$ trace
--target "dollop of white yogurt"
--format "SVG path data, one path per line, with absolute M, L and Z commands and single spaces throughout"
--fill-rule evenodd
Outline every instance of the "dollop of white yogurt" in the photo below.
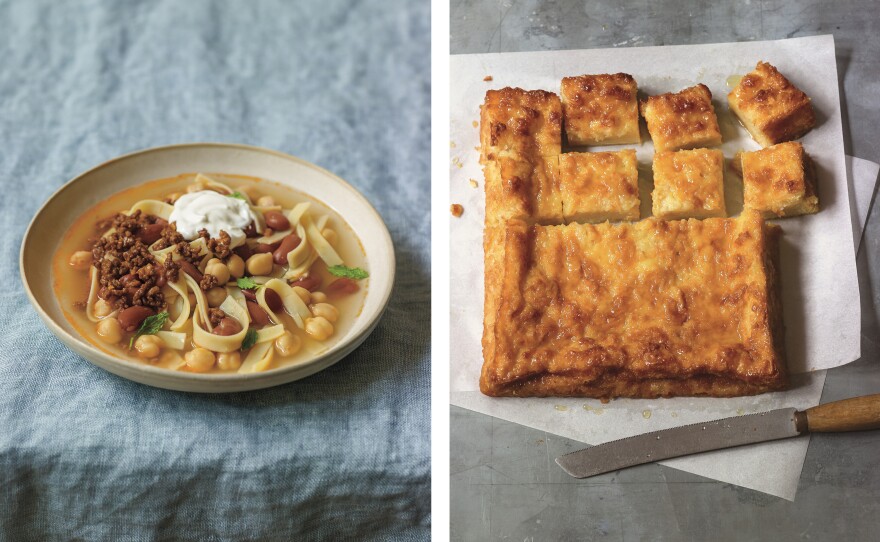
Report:
M 195 240 L 198 236 L 198 232 L 202 229 L 206 229 L 212 238 L 218 238 L 221 230 L 227 232 L 231 238 L 231 247 L 243 245 L 246 236 L 243 230 L 252 222 L 257 223 L 257 218 L 246 201 L 207 190 L 182 195 L 173 205 L 174 209 L 169 218 L 169 222 L 175 222 L 177 231 L 187 240 Z

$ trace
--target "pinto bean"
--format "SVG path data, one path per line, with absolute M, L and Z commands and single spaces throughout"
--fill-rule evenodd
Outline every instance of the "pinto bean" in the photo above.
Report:
M 296 234 L 292 233 L 282 239 L 279 246 L 273 253 L 273 261 L 279 265 L 284 265 L 288 263 L 287 259 L 288 253 L 295 249 L 301 243 L 301 239 Z
M 265 289 L 265 299 L 266 303 L 272 311 L 278 312 L 283 309 L 283 301 L 278 293 L 271 289 Z
M 202 273 L 198 269 L 198 268 L 188 261 L 184 259 L 177 260 L 177 262 L 182 270 L 189 275 L 198 282 L 201 282 L 203 277 Z
M 311 275 L 313 276 L 308 276 L 298 279 L 290 284 L 293 287 L 301 287 L 311 292 L 316 291 L 321 285 L 321 280 L 319 277 Z
M 253 221 L 247 225 L 243 230 L 247 238 L 255 238 L 260 236 L 256 228 L 256 225 Z
M 144 243 L 148 245 L 151 245 L 160 239 L 164 225 L 157 223 L 144 226 L 137 232 L 136 236 Z
M 281 243 L 280 241 L 275 243 L 269 244 L 263 243 L 259 243 L 254 247 L 253 252 L 254 254 L 261 253 L 270 253 L 276 250 Z
M 289 220 L 280 211 L 269 211 L 264 213 L 264 217 L 266 225 L 276 231 L 287 230 L 290 226 Z
M 268 315 L 265 310 L 261 307 L 255 302 L 251 301 L 247 301 L 246 305 L 252 320 L 256 325 L 261 326 L 269 325 L 270 321 Z
M 266 289 L 265 294 L 265 300 L 268 306 L 274 311 L 279 311 L 283 309 L 283 302 L 278 293 L 271 289 Z M 256 290 L 241 290 L 247 301 L 257 303 Z
M 147 307 L 141 306 L 132 306 L 120 312 L 117 318 L 123 330 L 130 332 L 135 331 L 147 317 L 154 315 L 155 311 Z
M 232 250 L 237 255 L 243 260 L 246 261 L 252 254 L 253 256 L 253 251 L 249 245 L 246 243 Z
M 339 278 L 328 285 L 327 290 L 328 292 L 343 295 L 351 294 L 357 292 L 359 289 L 359 285 L 353 280 L 349 278 Z
M 241 324 L 233 318 L 229 317 L 224 317 L 212 331 L 213 334 L 223 336 L 230 336 L 240 332 L 242 328 Z

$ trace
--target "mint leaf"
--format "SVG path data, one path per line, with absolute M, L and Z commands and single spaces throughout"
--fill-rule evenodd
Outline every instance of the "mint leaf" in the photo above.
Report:
M 234 193 L 228 195 L 228 197 L 230 197 L 242 200 L 247 201 L 247 198 L 241 193 L 237 191 L 232 192 Z
M 142 323 L 135 334 L 130 340 L 129 347 L 131 349 L 135 340 L 142 335 L 153 335 L 161 331 L 170 315 L 167 311 L 163 311 L 163 312 L 147 317 Z
M 356 280 L 360 280 L 369 277 L 369 275 L 365 270 L 356 267 L 354 268 L 347 267 L 343 265 L 328 266 L 328 271 L 331 275 L 348 278 Z
M 259 288 L 261 285 L 255 282 L 252 278 L 248 277 L 244 277 L 236 279 L 237 286 L 243 290 L 248 290 L 255 289 Z
M 253 328 L 249 328 L 243 340 L 241 347 L 242 350 L 246 350 L 251 348 L 257 341 L 257 331 Z

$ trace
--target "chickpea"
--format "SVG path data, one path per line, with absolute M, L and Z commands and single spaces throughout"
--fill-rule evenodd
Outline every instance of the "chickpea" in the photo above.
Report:
M 337 233 L 333 229 L 329 228 L 324 228 L 321 232 L 322 237 L 331 245 L 335 245 L 338 239 Z
M 230 270 L 220 259 L 212 258 L 207 263 L 205 270 L 205 274 L 211 274 L 218 278 L 218 285 L 224 285 L 229 281 L 230 275 Z
M 217 363 L 220 370 L 237 370 L 242 364 L 241 356 L 239 352 L 235 351 L 236 352 L 220 353 L 217 356 Z
M 311 300 L 311 293 L 306 289 L 302 287 L 298 286 L 294 286 L 292 289 L 301 299 L 306 305 L 310 304 Z
M 323 341 L 330 337 L 333 334 L 334 330 L 333 324 L 323 317 L 318 316 L 313 318 L 307 318 L 305 322 L 305 331 L 316 340 Z
M 197 372 L 204 372 L 210 369 L 215 363 L 215 356 L 213 352 L 204 348 L 197 347 L 186 353 L 184 357 L 187 365 L 189 368 Z
M 205 294 L 209 307 L 215 308 L 220 306 L 223 303 L 227 296 L 227 292 L 225 288 L 220 286 L 209 289 Z
M 331 304 L 327 303 L 317 303 L 310 305 L 309 308 L 315 316 L 322 317 L 334 324 L 338 320 L 339 313 L 337 308 Z
M 314 303 L 323 303 L 327 302 L 327 296 L 325 293 L 318 291 L 311 293 L 311 301 Z
M 103 342 L 110 344 L 116 344 L 120 342 L 122 338 L 122 330 L 121 326 L 116 318 L 106 318 L 99 321 L 96 326 L 96 332 Z
M 90 251 L 75 251 L 70 257 L 69 264 L 73 269 L 81 271 L 88 270 L 91 265 L 92 255 Z
M 135 342 L 134 347 L 137 351 L 139 356 L 145 359 L 151 359 L 158 358 L 165 343 L 158 337 L 154 335 L 141 335 Z
M 276 339 L 274 344 L 276 352 L 281 356 L 291 356 L 295 354 L 300 350 L 302 343 L 300 337 L 294 335 L 288 331 L 284 331 L 286 332 Z
M 240 278 L 244 275 L 245 267 L 245 263 L 243 259 L 239 256 L 237 254 L 233 254 L 227 261 L 226 265 L 228 269 L 231 276 L 235 278 Z
M 269 207 L 276 205 L 275 199 L 270 196 L 261 196 L 257 201 L 257 206 L 264 207 Z
M 273 266 L 273 257 L 271 253 L 260 253 L 252 256 L 247 260 L 247 271 L 252 275 L 267 275 L 272 272 Z
M 104 318 L 108 316 L 112 313 L 113 309 L 112 305 L 107 301 L 103 299 L 99 298 L 95 302 L 93 311 L 95 315 L 99 318 Z

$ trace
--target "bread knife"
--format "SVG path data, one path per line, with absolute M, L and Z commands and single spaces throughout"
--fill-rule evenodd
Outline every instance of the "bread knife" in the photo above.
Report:
M 738 416 L 651 432 L 594 446 L 558 457 L 555 462 L 574 478 L 584 478 L 642 464 L 703 452 L 799 436 L 812 432 L 838 432 L 880 429 L 880 393 L 827 403 L 800 412 L 792 407 L 767 412 Z

